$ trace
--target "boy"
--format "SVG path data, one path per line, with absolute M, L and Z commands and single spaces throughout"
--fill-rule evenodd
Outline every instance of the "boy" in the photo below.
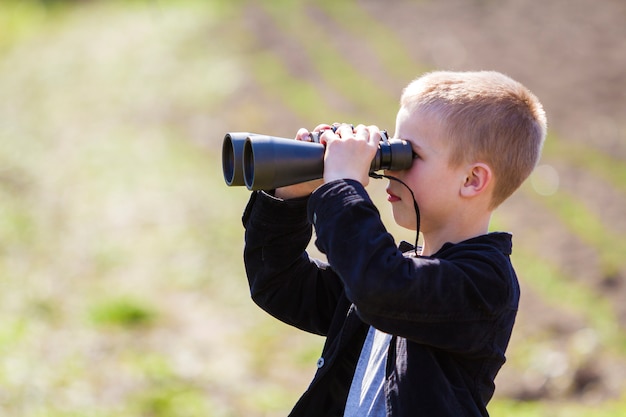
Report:
M 244 259 L 253 300 L 276 318 L 301 329 L 327 337 L 314 379 L 293 410 L 290 416 L 488 416 L 486 406 L 493 394 L 495 376 L 505 360 L 504 354 L 510 338 L 519 300 L 519 286 L 509 258 L 512 245 L 509 233 L 487 233 L 492 211 L 526 179 L 538 160 L 546 131 L 546 119 L 540 103 L 525 87 L 498 72 L 431 72 L 410 83 L 403 92 L 394 136 L 409 141 L 414 151 L 414 161 L 410 169 L 384 173 L 401 181 L 390 181 L 387 191 L 396 223 L 412 230 L 421 225 L 423 248 L 401 252 L 383 226 L 377 210 L 365 190 L 370 164 L 381 136 L 377 127 L 339 125 L 335 133 L 322 124 L 321 141 L 326 144 L 323 180 L 253 194 L 242 218 L 246 229 Z M 305 251 L 314 225 L 317 247 L 328 256 L 328 264 L 309 258 Z M 295 139 L 306 140 L 308 132 L 302 128 Z

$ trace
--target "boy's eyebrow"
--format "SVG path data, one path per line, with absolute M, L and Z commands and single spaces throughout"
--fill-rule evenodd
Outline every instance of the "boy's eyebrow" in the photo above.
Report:
M 405 141 L 410 143 L 414 149 L 415 148 L 417 150 L 422 150 L 425 148 L 418 143 L 417 143 L 415 139 L 409 139 L 400 137 L 399 139 L 405 140 Z
M 436 154 L 440 154 L 441 150 L 429 144 L 423 145 L 417 142 L 417 139 L 414 138 L 410 139 L 405 138 L 404 140 L 410 143 L 415 153 L 422 155 Z
M 413 144 L 417 145 L 414 141 L 414 139 L 410 139 L 401 135 L 397 136 L 398 135 L 393 135 L 395 136 L 388 138 L 391 139 L 397 139 L 404 140 L 408 142 L 415 143 Z

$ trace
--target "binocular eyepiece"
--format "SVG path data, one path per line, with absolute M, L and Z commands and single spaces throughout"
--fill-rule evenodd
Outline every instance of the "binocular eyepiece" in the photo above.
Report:
M 269 190 L 321 178 L 323 177 L 323 160 L 326 147 L 319 142 L 320 133 L 312 133 L 313 142 L 309 142 L 244 132 L 232 132 L 225 135 L 222 148 L 222 165 L 225 182 L 229 186 L 240 186 L 244 185 L 250 190 Z M 400 170 L 409 168 L 413 161 L 413 152 L 410 144 L 404 140 L 398 139 L 388 139 L 386 132 L 382 131 L 382 137 L 376 154 L 371 164 L 370 172 L 381 170 Z

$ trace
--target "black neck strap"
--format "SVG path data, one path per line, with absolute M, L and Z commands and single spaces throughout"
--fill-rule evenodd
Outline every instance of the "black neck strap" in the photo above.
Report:
M 380 179 L 385 178 L 391 180 L 397 181 L 408 189 L 412 197 L 415 212 L 416 216 L 416 233 L 414 249 L 415 255 L 419 257 L 418 250 L 418 245 L 420 226 L 420 211 L 413 192 L 409 186 L 401 180 L 395 177 L 381 174 L 373 173 L 368 174 L 371 178 Z

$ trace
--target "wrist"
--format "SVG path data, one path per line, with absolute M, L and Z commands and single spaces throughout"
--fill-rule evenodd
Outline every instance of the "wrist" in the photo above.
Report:
M 359 182 L 362 185 L 367 185 L 369 181 L 369 176 L 366 175 L 364 178 L 362 176 L 351 173 L 344 173 L 339 172 L 335 173 L 324 174 L 324 184 L 339 180 L 350 180 Z
M 307 197 L 323 182 L 319 181 L 310 181 L 312 182 L 307 182 L 284 187 L 277 188 L 274 193 L 275 197 L 285 200 L 292 199 Z

